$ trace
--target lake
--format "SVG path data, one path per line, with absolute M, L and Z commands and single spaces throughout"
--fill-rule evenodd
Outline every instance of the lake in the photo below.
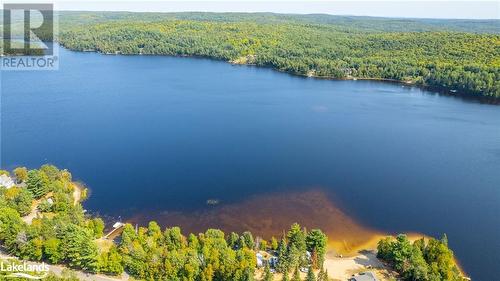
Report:
M 61 49 L 59 71 L 2 72 L 1 120 L 2 166 L 9 169 L 19 165 L 34 168 L 47 162 L 68 169 L 91 189 L 91 196 L 84 206 L 91 212 L 114 217 L 131 218 L 138 215 L 146 220 L 160 214 L 181 213 L 185 216 L 244 203 L 250 198 L 305 193 L 317 189 L 358 223 L 383 233 L 415 232 L 439 237 L 446 232 L 451 246 L 465 270 L 475 280 L 494 280 L 500 270 L 500 107 L 441 95 L 417 88 L 397 84 L 369 81 L 336 81 L 297 77 L 267 69 L 245 66 L 236 66 L 206 59 L 151 56 L 110 56 L 93 53 L 79 53 Z M 213 200 L 221 206 L 208 206 L 206 200 Z M 245 212 L 250 215 L 258 205 L 254 204 Z

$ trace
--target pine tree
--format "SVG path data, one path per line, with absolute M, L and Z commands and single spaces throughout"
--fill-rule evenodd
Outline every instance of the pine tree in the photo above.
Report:
M 64 258 L 68 261 L 70 266 L 93 272 L 97 271 L 98 263 L 97 259 L 98 257 L 98 252 L 97 245 L 94 243 L 93 238 L 89 231 L 73 224 L 69 224 L 63 232 L 62 242 L 64 240 L 63 254 L 64 252 Z
M 278 247 L 278 262 L 276 266 L 277 271 L 281 273 L 283 273 L 287 271 L 289 267 L 287 256 L 287 248 L 286 243 L 284 239 L 281 239 L 281 240 Z
M 272 281 L 273 279 L 273 275 L 270 270 L 269 264 L 267 262 L 264 270 L 264 274 L 262 280 L 263 281 Z
M 326 274 L 324 270 L 324 268 L 322 265 L 320 268 L 319 274 L 318 272 L 317 279 L 315 280 L 319 281 L 323 281 L 328 279 L 325 279 Z
M 289 272 L 285 270 L 283 273 L 282 281 L 290 281 L 288 273 Z
M 121 274 L 123 271 L 122 261 L 122 257 L 115 247 L 113 246 L 109 252 L 108 255 L 108 259 L 107 272 L 112 273 L 110 274 L 116 275 Z
M 238 247 L 239 236 L 237 233 L 233 232 L 232 231 L 227 240 L 228 245 L 233 249 L 237 249 Z
M 306 281 L 316 281 L 316 278 L 314 274 L 312 266 L 309 266 L 306 278 Z
M 42 172 L 40 172 L 36 170 L 32 170 L 28 172 L 28 174 L 26 182 L 27 189 L 31 192 L 34 198 L 40 198 L 48 192 L 48 177 Z
M 324 276 L 323 277 L 323 281 L 328 281 L 329 280 L 328 271 L 329 270 L 326 270 Z
M 245 241 L 245 245 L 250 249 L 254 249 L 255 248 L 255 244 L 253 236 L 250 231 L 245 231 L 242 236 L 244 241 Z
M 300 224 L 294 223 L 291 227 L 287 234 L 287 238 L 289 242 L 288 245 L 293 245 L 298 249 L 300 253 L 304 253 L 307 249 L 306 242 L 306 237 L 305 230 L 301 228 Z
M 286 258 L 287 262 L 289 268 L 295 268 L 301 265 L 301 257 L 302 252 L 297 248 L 296 248 L 294 244 L 291 244 L 288 248 L 287 254 Z
M 301 281 L 300 275 L 298 267 L 296 267 L 293 274 L 291 281 Z
M 252 269 L 248 268 L 244 271 L 243 280 L 244 281 L 254 281 L 254 273 Z
M 323 263 L 325 258 L 327 241 L 327 237 L 320 229 L 314 229 L 308 233 L 306 239 L 307 250 L 311 253 L 311 261 L 314 269 L 320 268 Z

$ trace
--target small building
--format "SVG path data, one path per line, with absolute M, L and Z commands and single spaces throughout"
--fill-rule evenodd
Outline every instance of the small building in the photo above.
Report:
M 378 281 L 374 273 L 370 272 L 362 272 L 364 273 L 359 273 L 359 274 L 350 278 L 349 281 Z
M 2 186 L 8 189 L 14 186 L 15 184 L 11 177 L 8 176 L 4 174 L 0 175 L 0 186 Z
M 262 254 L 260 253 L 256 253 L 256 257 L 257 267 L 262 267 L 264 264 L 264 258 Z

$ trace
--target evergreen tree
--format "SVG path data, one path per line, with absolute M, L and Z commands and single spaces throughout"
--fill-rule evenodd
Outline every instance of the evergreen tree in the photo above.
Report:
M 237 248 L 241 249 L 247 247 L 245 240 L 243 236 L 240 236 L 238 240 L 237 247 Z
M 324 278 L 325 274 L 324 267 L 322 266 L 321 265 L 320 270 L 318 273 L 316 281 L 323 281 L 325 277 Z
M 300 274 L 298 267 L 295 267 L 295 268 L 291 281 L 301 281 Z
M 10 206 L 18 211 L 21 216 L 25 216 L 29 214 L 31 212 L 32 208 L 32 202 L 33 200 L 32 193 L 27 190 L 23 188 L 12 187 L 11 190 L 17 189 L 16 190 L 18 191 L 16 195 L 12 199 Z
M 94 272 L 98 269 L 98 250 L 96 245 L 93 240 L 93 235 L 86 230 L 74 224 L 70 224 L 62 231 L 62 241 L 64 241 L 64 247 L 62 247 L 64 257 L 68 262 L 70 266 Z
M 294 244 L 291 244 L 288 248 L 286 259 L 288 267 L 289 268 L 295 268 L 300 266 L 301 264 L 301 257 L 303 256 L 299 250 L 298 250 Z
M 249 231 L 245 231 L 242 236 L 246 246 L 247 247 L 250 249 L 254 249 L 255 248 L 255 244 L 253 236 Z
M 270 270 L 269 264 L 267 262 L 265 267 L 263 276 L 262 281 L 272 281 L 273 279 L 273 275 Z
M 287 270 L 286 270 L 283 272 L 282 281 L 290 281 L 289 276 L 289 274 Z
M 327 243 L 327 237 L 320 229 L 314 229 L 308 233 L 306 239 L 307 250 L 311 253 L 311 262 L 314 269 L 320 268 L 324 261 L 326 253 Z
M 326 270 L 324 275 L 323 276 L 323 280 L 325 281 L 329 281 L 328 270 Z
M 247 268 L 244 270 L 244 274 L 242 280 L 243 281 L 254 281 L 254 273 L 253 269 Z
M 237 249 L 238 247 L 239 238 L 240 238 L 238 234 L 232 231 L 227 240 L 228 245 L 233 249 Z
M 62 258 L 62 251 L 60 247 L 61 243 L 60 239 L 54 238 L 50 238 L 44 241 L 44 256 L 52 263 L 58 263 Z
M 306 281 L 316 281 L 316 278 L 313 271 L 313 267 L 311 266 L 309 266 L 306 278 Z
M 38 199 L 44 195 L 48 192 L 48 188 L 49 180 L 45 173 L 37 171 L 38 170 L 30 170 L 27 177 L 26 184 L 28 190 L 32 193 L 33 197 Z
M 279 243 L 278 250 L 277 248 L 278 254 L 278 262 L 276 266 L 276 270 L 281 273 L 283 273 L 287 271 L 289 267 L 289 265 L 287 257 L 287 247 L 286 243 L 284 239 L 280 239 L 282 240 Z
M 306 244 L 306 237 L 305 232 L 298 223 L 294 223 L 291 227 L 287 234 L 288 245 L 291 246 L 295 246 L 300 253 L 304 253 L 307 249 Z
M 324 270 L 324 268 L 322 265 L 321 267 L 317 277 L 317 281 L 328 281 L 329 277 L 328 279 L 328 272 Z
M 411 255 L 409 259 L 408 264 L 403 272 L 403 277 L 407 280 L 428 280 L 428 266 L 425 260 L 421 251 L 417 246 L 413 246 Z
M 182 235 L 181 230 L 179 227 L 173 227 L 171 228 L 167 228 L 164 233 L 164 239 L 166 248 L 170 251 L 179 250 L 183 249 L 186 245 L 186 238 Z

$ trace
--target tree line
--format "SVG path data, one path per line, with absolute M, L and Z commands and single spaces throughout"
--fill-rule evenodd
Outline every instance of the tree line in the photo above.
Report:
M 224 280 L 245 281 L 255 280 L 257 262 L 256 253 L 262 251 L 279 258 L 277 265 L 266 261 L 262 280 L 272 280 L 271 266 L 288 278 L 289 273 L 297 277 L 300 268 L 309 268 L 308 280 L 322 281 L 327 280 L 327 273 L 323 271 L 322 266 L 326 252 L 327 237 L 320 229 L 308 231 L 297 224 L 292 225 L 279 241 L 274 237 L 267 241 L 248 232 L 238 234 L 233 232 L 227 235 L 219 229 L 208 229 L 205 233 L 183 235 L 179 226 L 162 230 L 156 222 L 150 222 L 148 226 L 135 228 L 129 224 L 125 225 L 118 243 L 103 243 L 104 223 L 102 219 L 85 213 L 79 201 L 75 201 L 74 194 L 75 188 L 79 188 L 72 180 L 71 172 L 49 165 L 44 165 L 39 169 L 28 170 L 24 167 L 17 167 L 12 173 L 0 169 L 0 174 L 12 177 L 16 184 L 8 188 L 0 185 L 0 243 L 10 254 L 27 260 L 48 262 L 54 264 L 64 264 L 71 268 L 82 270 L 87 272 L 119 275 L 125 271 L 135 278 L 143 280 L 196 281 L 220 281 Z M 36 210 L 37 214 L 31 221 L 25 219 L 28 215 L 32 215 Z M 320 269 L 317 279 L 313 271 Z M 50 280 L 59 280 L 53 275 Z M 71 276 L 66 280 L 73 280 Z
M 78 24 L 78 16 L 66 21 L 62 20 L 59 41 L 63 46 L 80 51 L 96 51 L 104 53 L 195 56 L 201 56 L 238 63 L 264 66 L 299 75 L 341 79 L 364 78 L 387 79 L 448 90 L 452 93 L 500 98 L 500 66 L 498 58 L 500 54 L 500 35 L 496 33 L 474 33 L 450 31 L 446 27 L 441 30 L 434 28 L 429 31 L 400 31 L 392 29 L 369 29 L 354 21 L 352 25 L 306 21 L 293 19 L 265 20 L 265 14 L 253 21 L 243 17 L 240 21 L 235 15 L 212 17 L 192 16 L 185 19 L 156 14 L 140 19 L 130 16 L 102 17 L 95 21 L 82 20 L 86 24 Z M 377 22 L 372 20 L 371 25 L 377 26 Z
M 311 268 L 311 275 L 314 268 L 320 268 L 319 263 L 323 261 L 326 248 L 326 237 L 319 229 L 308 232 L 295 223 L 278 244 L 274 238 L 270 244 L 259 238 L 255 240 L 251 232 L 244 232 L 241 236 L 233 232 L 226 236 L 221 230 L 211 229 L 197 235 L 191 234 L 184 236 L 179 227 L 166 228 L 163 232 L 155 222 L 150 222 L 147 228 L 143 226 L 136 231 L 129 223 L 125 227 L 117 250 L 122 254 L 124 269 L 134 277 L 146 280 L 238 280 L 246 281 L 254 279 L 256 267 L 256 251 L 260 250 L 272 253 L 278 252 L 281 257 L 278 266 L 280 271 L 288 276 L 288 272 L 298 272 L 300 266 Z M 271 263 L 266 263 L 262 280 L 272 280 Z M 307 253 L 314 253 L 314 259 L 307 257 Z M 287 248 L 295 249 L 290 252 Z

